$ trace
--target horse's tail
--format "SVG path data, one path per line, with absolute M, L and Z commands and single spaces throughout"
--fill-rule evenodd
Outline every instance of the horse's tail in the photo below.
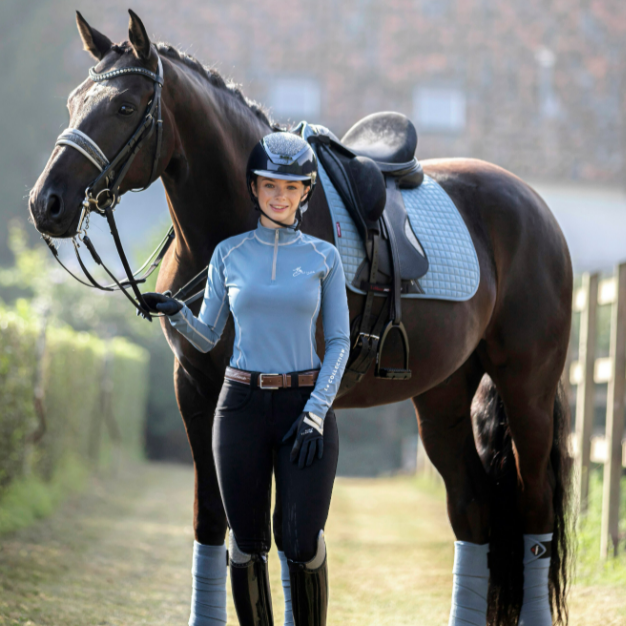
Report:
M 488 626 L 504 626 L 517 623 L 523 597 L 523 529 L 517 506 L 517 490 L 518 480 L 509 427 L 502 401 L 492 380 L 485 374 L 473 403 L 473 413 L 478 433 L 478 444 L 481 457 L 488 462 L 488 471 L 492 480 L 491 529 L 489 562 L 490 568 L 490 582 Z M 569 621 L 566 599 L 568 581 L 571 526 L 569 512 L 569 484 L 571 464 L 567 449 L 568 413 L 560 384 L 553 409 L 554 431 L 550 460 L 554 478 L 553 504 L 554 510 L 554 532 L 550 570 L 550 594 L 554 623 L 564 625 Z

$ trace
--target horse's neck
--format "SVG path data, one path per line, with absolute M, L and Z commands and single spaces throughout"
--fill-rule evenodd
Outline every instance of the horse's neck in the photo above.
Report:
M 253 227 L 255 219 L 245 185 L 245 168 L 249 152 L 257 141 L 270 130 L 245 106 L 224 89 L 217 88 L 202 80 L 199 86 L 197 73 L 190 78 L 190 69 L 171 63 L 176 72 L 176 79 L 167 95 L 167 113 L 163 124 L 174 124 L 175 141 L 172 155 L 163 177 L 171 216 L 176 232 L 176 243 L 178 256 L 201 266 L 206 264 L 215 246 L 223 239 Z

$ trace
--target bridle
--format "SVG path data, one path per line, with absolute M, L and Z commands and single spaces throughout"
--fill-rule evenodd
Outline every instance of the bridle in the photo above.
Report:
M 140 269 L 133 273 L 123 248 L 115 221 L 114 210 L 121 198 L 119 189 L 135 158 L 142 145 L 150 138 L 156 129 L 156 145 L 149 182 L 140 191 L 145 190 L 154 182 L 161 153 L 162 135 L 161 102 L 161 91 L 164 83 L 162 62 L 157 52 L 158 73 L 139 67 L 130 67 L 99 73 L 92 67 L 89 71 L 91 81 L 98 82 L 130 74 L 142 75 L 154 82 L 154 93 L 147 106 L 142 120 L 126 143 L 110 162 L 95 141 L 78 129 L 66 128 L 58 138 L 55 145 L 68 146 L 77 150 L 96 166 L 100 173 L 86 189 L 76 235 L 71 238 L 79 265 L 89 282 L 85 282 L 68 269 L 58 257 L 58 251 L 51 238 L 44 233 L 43 237 L 58 263 L 82 285 L 106 291 L 122 291 L 137 309 L 137 313 L 149 320 L 163 315 L 151 313 L 138 288 L 157 268 L 175 237 L 172 225 L 161 242 Z M 87 233 L 89 218 L 92 211 L 106 218 L 127 278 L 119 281 L 102 261 Z M 101 266 L 114 282 L 103 286 L 96 281 L 87 269 L 79 252 L 80 242 L 84 243 L 96 263 Z M 191 283 L 203 274 L 204 270 L 174 296 L 184 298 Z

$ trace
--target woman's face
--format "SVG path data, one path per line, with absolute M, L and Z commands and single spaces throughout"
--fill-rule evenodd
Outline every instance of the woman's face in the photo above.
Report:
M 252 181 L 252 189 L 256 196 L 261 210 L 274 220 L 286 225 L 294 224 L 296 212 L 301 201 L 308 191 L 303 182 L 268 178 L 259 175 L 256 181 Z M 279 227 L 262 215 L 261 222 L 263 226 L 274 228 Z

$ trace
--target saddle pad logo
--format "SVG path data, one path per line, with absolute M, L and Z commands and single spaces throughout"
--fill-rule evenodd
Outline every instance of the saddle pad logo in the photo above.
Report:
M 293 277 L 296 277 L 302 275 L 310 275 L 314 273 L 314 271 L 305 271 L 299 266 L 293 270 Z
M 537 543 L 530 548 L 530 552 L 536 557 L 539 558 L 544 555 L 547 551 L 546 547 L 542 544 L 541 543 Z

